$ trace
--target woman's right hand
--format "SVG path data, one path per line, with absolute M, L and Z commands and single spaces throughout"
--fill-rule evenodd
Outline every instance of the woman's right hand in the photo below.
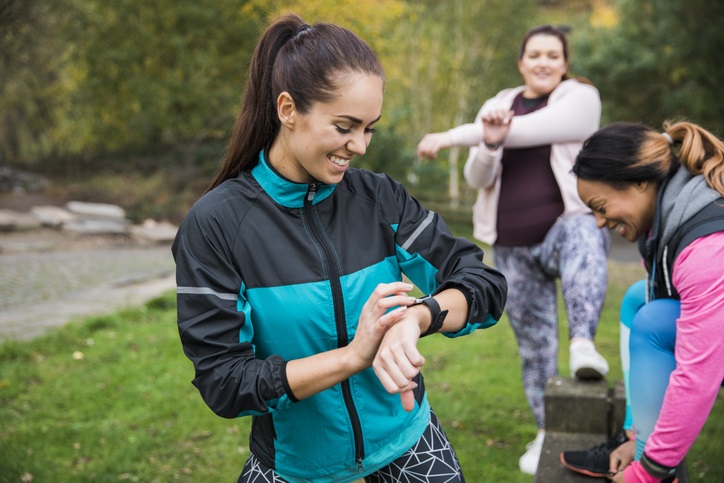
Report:
M 395 282 L 386 284 L 379 284 L 363 306 L 359 319 L 355 335 L 348 347 L 363 368 L 370 367 L 385 333 L 393 325 L 406 313 L 407 307 L 413 303 L 415 299 L 407 294 L 414 287 L 410 284 L 403 282 Z M 393 306 L 397 308 L 388 312 Z
M 310 397 L 370 367 L 385 334 L 407 311 L 407 306 L 411 305 L 415 299 L 407 294 L 413 287 L 410 283 L 394 282 L 377 286 L 364 305 L 360 314 L 356 331 L 351 342 L 345 347 L 318 353 L 308 357 L 288 361 L 286 368 L 288 385 L 295 397 L 300 400 Z
M 418 159 L 428 158 L 429 159 L 436 159 L 439 150 L 450 148 L 452 145 L 452 140 L 450 134 L 446 132 L 441 132 L 439 133 L 432 133 L 426 134 L 418 144 L 417 151 Z

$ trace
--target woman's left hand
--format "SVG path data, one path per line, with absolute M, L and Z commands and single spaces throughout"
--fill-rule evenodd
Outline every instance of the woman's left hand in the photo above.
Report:
M 612 482 L 617 483 L 625 483 L 623 475 L 623 471 L 622 470 L 617 472 L 614 476 L 609 476 L 609 478 Z
M 610 479 L 615 482 L 623 482 L 623 470 L 634 460 L 635 454 L 635 439 L 630 439 L 613 450 L 609 458 L 609 471 Z
M 400 393 L 403 407 L 406 411 L 411 411 L 414 407 L 414 397 L 412 391 L 418 386 L 413 380 L 417 375 L 425 362 L 424 358 L 417 349 L 417 344 L 420 337 L 420 327 L 418 318 L 416 314 L 421 310 L 428 310 L 421 306 L 420 309 L 412 308 L 391 327 L 384 336 L 373 362 L 372 366 L 378 378 L 389 393 Z
M 489 144 L 495 144 L 504 142 L 509 130 L 514 115 L 514 111 L 505 109 L 497 109 L 486 113 L 482 116 L 481 120 L 484 126 L 484 141 Z

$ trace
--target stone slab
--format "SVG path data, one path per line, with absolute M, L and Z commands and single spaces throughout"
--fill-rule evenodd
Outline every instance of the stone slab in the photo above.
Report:
M 554 377 L 548 381 L 545 391 L 545 409 L 546 431 L 578 433 L 608 434 L 610 430 L 609 425 L 609 388 L 606 379 L 598 381 L 581 381 L 574 378 L 560 377 Z
M 598 433 L 562 433 L 547 430 L 544 442 L 538 469 L 534 478 L 534 483 L 590 483 L 594 481 L 607 481 L 599 480 L 572 471 L 564 467 L 560 461 L 560 453 L 567 450 L 582 450 L 590 448 L 607 440 L 607 435 Z

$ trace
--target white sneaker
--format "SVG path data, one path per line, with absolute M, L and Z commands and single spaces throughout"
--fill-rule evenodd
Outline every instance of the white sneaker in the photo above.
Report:
M 607 362 L 596 350 L 592 341 L 588 340 L 574 342 L 570 344 L 570 354 L 569 363 L 572 376 L 582 379 L 601 379 L 609 372 L 609 366 Z
M 538 432 L 538 433 L 535 439 L 526 445 L 526 452 L 519 458 L 519 467 L 521 472 L 532 475 L 536 474 L 545 436 L 545 432 Z

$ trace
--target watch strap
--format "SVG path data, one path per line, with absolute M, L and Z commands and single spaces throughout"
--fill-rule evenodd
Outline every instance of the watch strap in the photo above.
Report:
M 646 472 L 655 477 L 662 480 L 668 478 L 676 473 L 676 467 L 669 467 L 661 464 L 655 461 L 650 458 L 644 453 L 640 459 L 640 463 Z
M 437 301 L 430 295 L 416 301 L 413 305 L 423 304 L 427 306 L 431 314 L 431 322 L 428 328 L 421 336 L 422 337 L 438 332 L 442 326 L 449 310 L 442 311 Z

